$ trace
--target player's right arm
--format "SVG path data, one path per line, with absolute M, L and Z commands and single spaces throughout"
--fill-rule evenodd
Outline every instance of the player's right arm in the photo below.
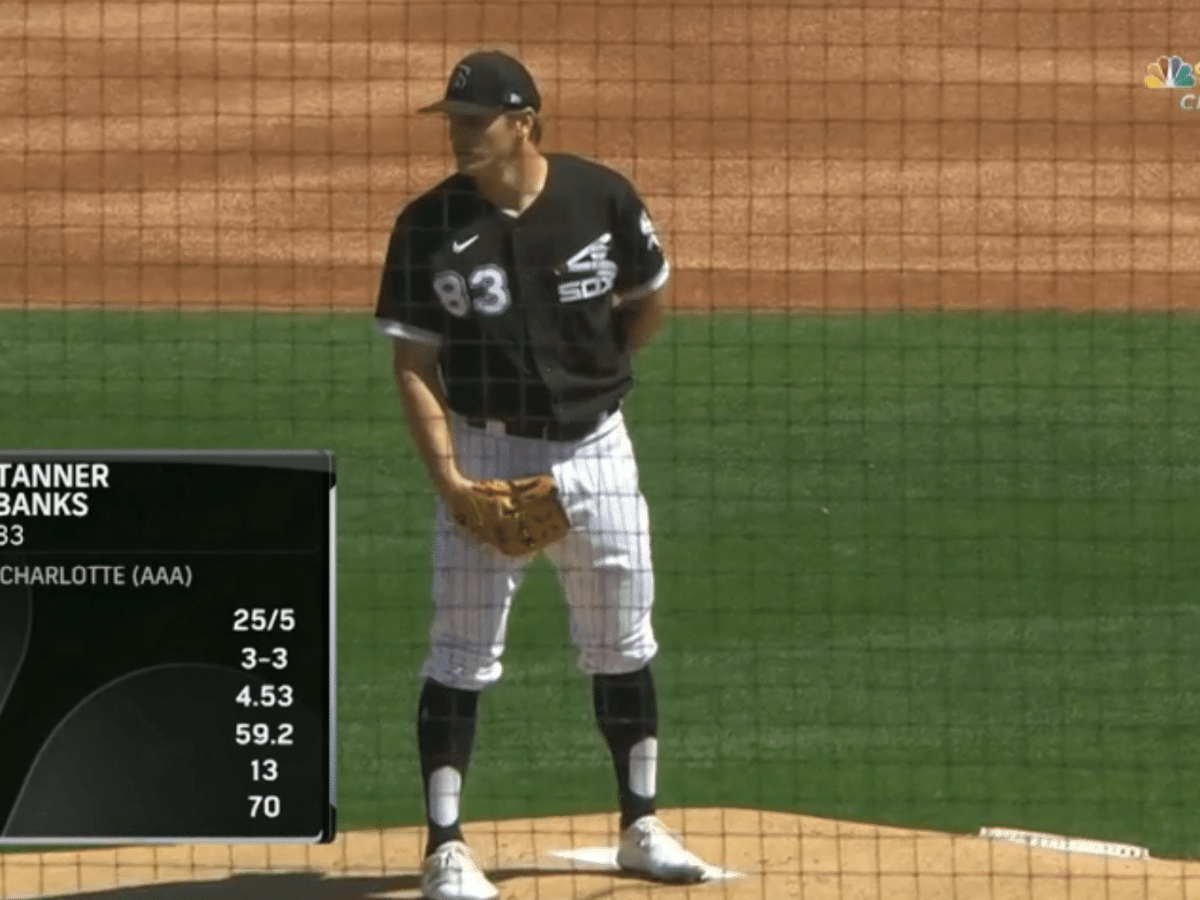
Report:
M 438 361 L 446 324 L 442 306 L 433 294 L 428 263 L 432 235 L 420 227 L 418 213 L 410 205 L 397 219 L 390 238 L 380 286 L 375 315 L 375 328 L 393 338 L 393 372 L 404 410 L 409 434 L 435 488 L 453 511 L 461 504 L 464 492 L 472 482 L 462 476 L 455 462 L 447 414 L 448 407 L 438 375 Z
M 461 474 L 455 461 L 446 411 L 447 407 L 437 374 L 439 348 L 429 344 L 398 338 L 394 342 L 393 366 L 395 379 L 404 409 L 409 434 L 436 490 L 453 507 L 458 496 L 470 487 L 470 481 Z

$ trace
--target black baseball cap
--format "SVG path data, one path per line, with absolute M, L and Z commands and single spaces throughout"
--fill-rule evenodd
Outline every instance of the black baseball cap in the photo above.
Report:
M 478 115 L 527 108 L 540 111 L 541 99 L 535 81 L 523 64 L 513 57 L 499 51 L 484 51 L 468 55 L 456 64 L 449 78 L 444 99 L 420 109 L 420 113 L 444 112 L 453 114 Z

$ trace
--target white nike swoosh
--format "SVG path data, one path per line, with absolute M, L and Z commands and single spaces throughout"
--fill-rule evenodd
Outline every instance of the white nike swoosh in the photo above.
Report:
M 460 253 L 472 244 L 479 238 L 478 233 L 460 243 L 456 241 L 452 243 L 452 249 L 455 254 Z

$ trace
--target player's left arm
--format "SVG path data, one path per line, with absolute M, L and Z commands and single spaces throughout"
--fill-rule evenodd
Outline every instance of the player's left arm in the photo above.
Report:
M 664 283 L 662 287 L 640 297 L 628 300 L 621 298 L 614 311 L 614 317 L 623 337 L 625 346 L 631 356 L 650 340 L 661 327 L 668 285 Z
M 631 355 L 645 345 L 661 326 L 666 304 L 670 267 L 646 206 L 631 185 L 625 185 L 626 190 L 617 205 L 615 229 L 619 271 L 614 288 L 614 319 L 628 351 Z

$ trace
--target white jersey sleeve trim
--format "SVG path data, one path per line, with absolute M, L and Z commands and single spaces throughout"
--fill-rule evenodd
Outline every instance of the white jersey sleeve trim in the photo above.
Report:
M 393 320 L 376 317 L 373 322 L 375 329 L 384 334 L 395 338 L 399 338 L 437 347 L 442 345 L 443 339 L 439 334 Z
M 650 281 L 639 287 L 619 293 L 619 298 L 621 302 L 637 300 L 650 294 L 664 286 L 670 277 L 670 265 L 665 259 L 662 268 Z

